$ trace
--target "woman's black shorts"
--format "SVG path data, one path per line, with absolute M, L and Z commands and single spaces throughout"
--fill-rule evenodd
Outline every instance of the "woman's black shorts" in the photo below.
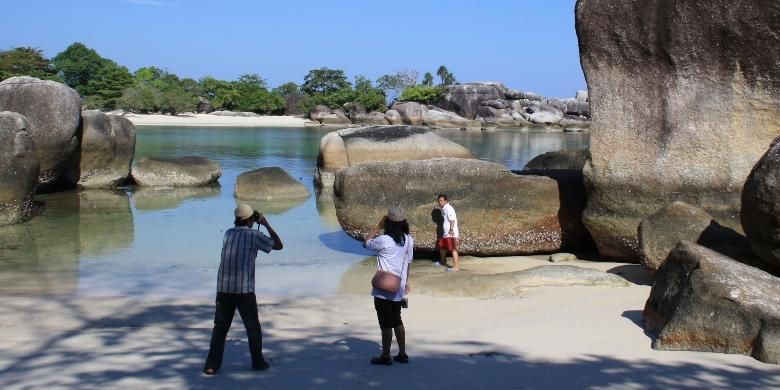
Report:
M 389 328 L 394 328 L 403 325 L 401 317 L 401 301 L 395 301 L 374 297 L 374 304 L 380 328 L 384 329 Z

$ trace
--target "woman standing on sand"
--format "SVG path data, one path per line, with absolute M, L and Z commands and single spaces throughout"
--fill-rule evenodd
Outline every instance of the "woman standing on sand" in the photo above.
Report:
M 382 344 L 382 355 L 371 359 L 371 364 L 392 365 L 393 360 L 400 363 L 408 363 L 408 356 L 405 350 L 405 331 L 401 316 L 402 304 L 406 303 L 405 296 L 409 289 L 408 280 L 409 270 L 413 257 L 413 240 L 409 232 L 409 227 L 401 208 L 397 206 L 392 206 L 374 229 L 365 239 L 364 247 L 377 253 L 377 275 L 372 279 L 374 303 L 381 332 Z M 399 348 L 398 354 L 391 359 L 390 351 L 394 332 Z M 384 234 L 378 234 L 384 228 Z

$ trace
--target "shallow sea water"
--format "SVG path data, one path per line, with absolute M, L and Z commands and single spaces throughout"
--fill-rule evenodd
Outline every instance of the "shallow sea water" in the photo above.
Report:
M 85 296 L 175 297 L 209 297 L 214 295 L 222 235 L 232 224 L 232 212 L 236 204 L 232 194 L 236 178 L 242 172 L 268 166 L 280 166 L 308 187 L 313 195 L 304 201 L 280 203 L 249 203 L 257 209 L 263 211 L 285 244 L 284 250 L 258 255 L 256 290 L 258 294 L 281 296 L 314 296 L 336 293 L 342 274 L 352 265 L 371 254 L 343 232 L 337 221 L 332 200 L 318 200 L 314 194 L 312 179 L 320 138 L 333 129 L 305 128 L 215 128 L 139 127 L 137 131 L 136 157 L 199 155 L 218 161 L 224 170 L 217 187 L 173 189 L 126 188 L 115 190 L 89 190 L 40 195 L 35 199 L 46 204 L 42 214 L 22 224 L 0 228 L 0 295 L 74 294 Z M 511 169 L 520 169 L 534 156 L 548 151 L 587 147 L 590 141 L 587 133 L 503 130 L 492 132 L 469 132 L 457 130 L 436 130 L 437 134 L 465 146 L 481 159 L 500 163 Z

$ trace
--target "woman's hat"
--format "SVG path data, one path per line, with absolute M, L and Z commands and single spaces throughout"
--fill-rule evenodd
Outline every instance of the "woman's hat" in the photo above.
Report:
M 388 220 L 396 222 L 400 222 L 405 220 L 404 212 L 403 211 L 400 206 L 392 206 L 388 209 L 387 218 Z

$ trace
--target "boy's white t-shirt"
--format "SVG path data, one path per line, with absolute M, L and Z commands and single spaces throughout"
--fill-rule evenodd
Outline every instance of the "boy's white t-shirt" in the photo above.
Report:
M 448 237 L 459 238 L 459 233 L 456 214 L 454 209 L 448 202 L 442 209 L 442 214 L 444 219 L 443 226 L 443 237 Z M 452 225 L 452 234 L 449 234 L 451 223 Z

